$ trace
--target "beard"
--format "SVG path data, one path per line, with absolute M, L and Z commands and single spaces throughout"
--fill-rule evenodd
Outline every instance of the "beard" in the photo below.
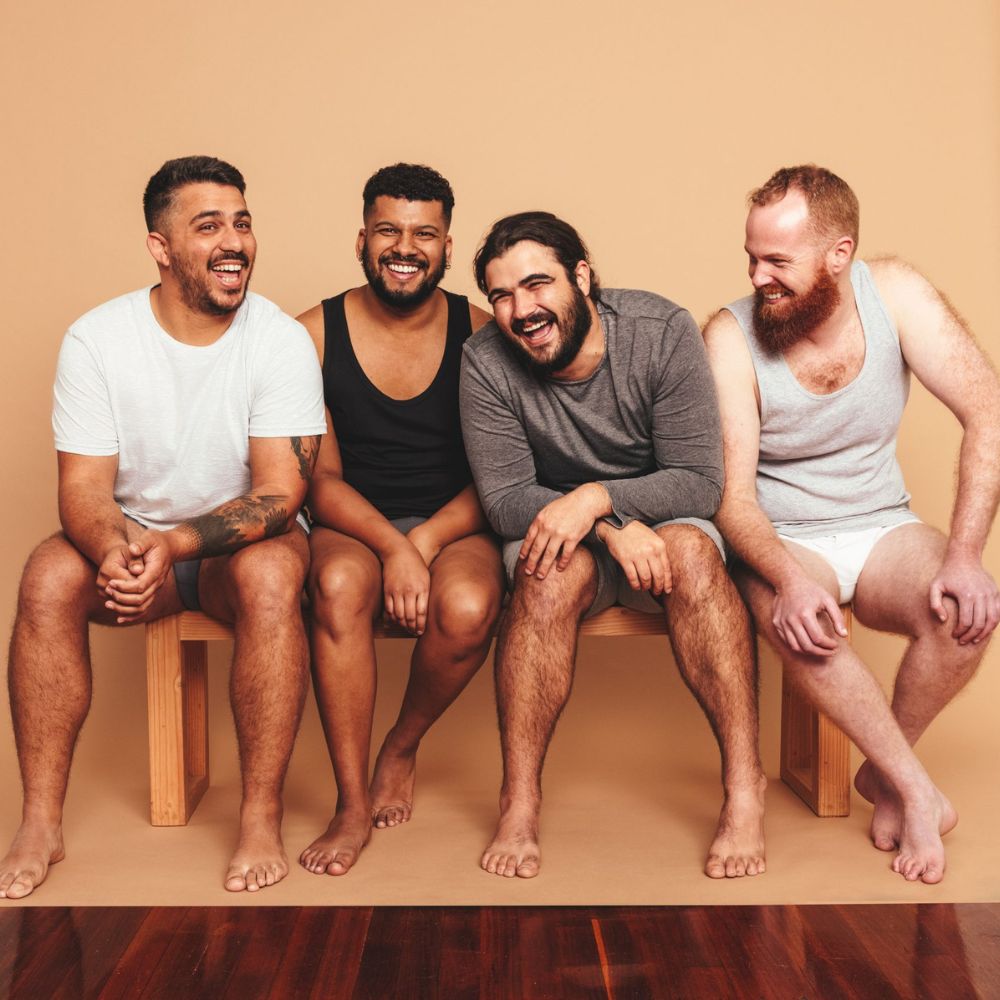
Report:
M 546 378 L 568 367 L 577 356 L 591 328 L 592 321 L 585 296 L 574 283 L 572 287 L 573 296 L 565 310 L 558 314 L 541 309 L 524 319 L 516 319 L 511 322 L 512 335 L 505 335 L 504 342 L 515 358 L 527 370 L 539 378 Z M 548 359 L 539 359 L 518 339 L 525 326 L 535 323 L 540 319 L 552 319 L 559 330 L 559 339 L 554 352 Z
M 236 311 L 244 301 L 252 268 L 248 256 L 242 253 L 226 252 L 209 261 L 204 272 L 186 258 L 175 253 L 171 264 L 182 299 L 188 308 L 206 315 L 223 316 Z M 225 261 L 235 261 L 243 264 L 246 271 L 246 279 L 239 288 L 227 292 L 214 286 L 210 268 Z
M 793 346 L 829 318 L 840 304 L 841 296 L 836 283 L 826 268 L 820 264 L 812 287 L 802 294 L 780 299 L 775 303 L 768 303 L 763 296 L 766 291 L 779 286 L 772 284 L 756 290 L 754 295 L 753 314 L 754 330 L 763 347 L 769 354 L 779 354 Z
M 398 309 L 412 309 L 426 302 L 433 293 L 442 279 L 447 268 L 447 259 L 443 255 L 439 265 L 433 273 L 425 260 L 392 253 L 385 254 L 378 262 L 382 267 L 391 262 L 405 263 L 422 269 L 425 273 L 424 279 L 417 287 L 410 289 L 393 290 L 388 287 L 378 269 L 371 261 L 366 240 L 362 245 L 361 260 L 362 268 L 368 283 L 377 298 L 386 305 Z

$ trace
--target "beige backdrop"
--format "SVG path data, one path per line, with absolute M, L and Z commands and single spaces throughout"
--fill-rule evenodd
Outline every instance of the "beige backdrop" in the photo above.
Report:
M 110 0 L 99 5 L 4 4 L 0 65 L 5 151 L 0 163 L 4 207 L 0 262 L 4 293 L 2 417 L 6 430 L 0 607 L 13 608 L 20 566 L 35 542 L 57 526 L 54 455 L 49 424 L 51 379 L 62 333 L 75 316 L 112 296 L 156 279 L 145 248 L 140 201 L 145 180 L 167 157 L 206 152 L 231 160 L 245 172 L 260 248 L 253 287 L 295 313 L 359 279 L 352 249 L 364 180 L 378 166 L 401 159 L 431 163 L 449 177 L 456 191 L 454 290 L 474 294 L 469 264 L 478 238 L 497 216 L 529 208 L 551 209 L 577 225 L 589 243 L 604 285 L 649 288 L 686 304 L 698 319 L 748 290 L 742 243 L 745 193 L 781 165 L 812 160 L 833 168 L 853 185 L 863 205 L 861 254 L 896 252 L 922 268 L 958 304 L 988 352 L 998 356 L 994 284 L 1000 263 L 998 9 L 990 0 L 917 6 L 907 0 L 764 6 L 716 0 L 699 4 L 563 2 L 425 3 L 401 7 L 292 1 L 284 4 L 139 4 Z M 124 761 L 141 805 L 145 760 L 141 636 L 103 632 L 95 640 L 96 699 L 78 780 L 99 783 Z M 900 456 L 919 515 L 946 529 L 960 429 L 952 416 L 915 386 L 900 438 Z M 994 709 L 1000 690 L 993 651 L 975 682 L 926 737 L 926 753 L 988 783 L 984 799 L 996 813 L 996 779 L 985 764 L 1000 752 Z M 0 734 L 0 772 L 6 792 L 0 838 L 7 840 L 17 817 L 12 741 L 6 720 Z M 861 635 L 859 641 L 884 678 L 890 677 L 898 642 Z M 329 797 L 326 763 L 296 753 L 292 781 L 315 771 Z M 494 794 L 496 744 L 484 738 L 486 801 Z M 776 713 L 767 709 L 763 739 L 773 774 Z M 308 718 L 307 742 L 321 756 L 314 717 Z M 232 740 L 223 714 L 213 746 Z M 74 788 L 71 806 L 91 801 L 86 788 Z M 1000 568 L 995 541 L 987 551 L 988 566 Z M 773 700 L 773 667 L 767 668 L 764 693 Z M 615 647 L 608 670 L 629 661 Z M 986 895 L 997 892 L 996 863 Z

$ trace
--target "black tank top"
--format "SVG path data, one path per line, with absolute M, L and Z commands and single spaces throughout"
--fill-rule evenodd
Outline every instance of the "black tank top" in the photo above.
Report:
M 444 291 L 448 306 L 446 343 L 441 365 L 429 386 L 420 394 L 408 400 L 396 400 L 382 393 L 366 376 L 354 352 L 348 332 L 344 304 L 346 292 L 323 301 L 325 342 L 323 365 L 324 392 L 341 453 L 344 479 L 388 518 L 432 515 L 470 483 L 471 475 L 465 454 L 459 415 L 458 386 L 463 343 L 472 333 L 467 298 Z M 401 356 L 398 363 L 406 365 L 406 356 Z

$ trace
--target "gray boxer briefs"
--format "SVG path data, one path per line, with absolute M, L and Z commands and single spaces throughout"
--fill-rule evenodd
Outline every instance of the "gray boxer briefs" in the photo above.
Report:
M 597 589 L 594 600 L 585 617 L 590 617 L 615 604 L 648 613 L 658 613 L 663 609 L 649 591 L 633 590 L 622 569 L 603 543 L 583 541 L 594 558 L 597 569 Z M 711 522 L 700 518 L 683 517 L 652 525 L 653 529 L 669 525 L 690 524 L 702 530 L 715 544 L 724 563 L 725 551 L 721 535 Z M 509 586 L 513 589 L 516 571 L 524 564 L 518 557 L 524 539 L 507 541 L 503 545 L 503 559 Z

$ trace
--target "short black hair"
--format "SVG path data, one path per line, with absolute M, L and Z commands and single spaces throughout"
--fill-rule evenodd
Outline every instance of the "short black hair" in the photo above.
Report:
M 143 209 L 148 232 L 156 232 L 173 203 L 175 192 L 189 183 L 213 183 L 237 188 L 242 196 L 245 192 L 246 183 L 240 171 L 229 163 L 214 157 L 201 155 L 182 157 L 166 161 L 149 180 L 143 196 Z
M 494 223 L 474 257 L 473 268 L 477 285 L 484 294 L 488 293 L 485 274 L 488 263 L 501 256 L 517 243 L 525 240 L 534 242 L 551 249 L 563 267 L 571 283 L 575 282 L 575 267 L 581 261 L 587 262 L 591 272 L 589 297 L 594 302 L 600 302 L 600 285 L 598 276 L 592 265 L 587 247 L 578 233 L 571 225 L 561 220 L 552 213 L 540 211 L 528 211 L 506 217 Z
M 363 211 L 366 216 L 379 196 L 405 199 L 409 201 L 436 201 L 441 202 L 446 223 L 450 225 L 455 200 L 451 185 L 439 172 L 425 165 L 398 163 L 378 170 L 366 182 L 363 192 Z

